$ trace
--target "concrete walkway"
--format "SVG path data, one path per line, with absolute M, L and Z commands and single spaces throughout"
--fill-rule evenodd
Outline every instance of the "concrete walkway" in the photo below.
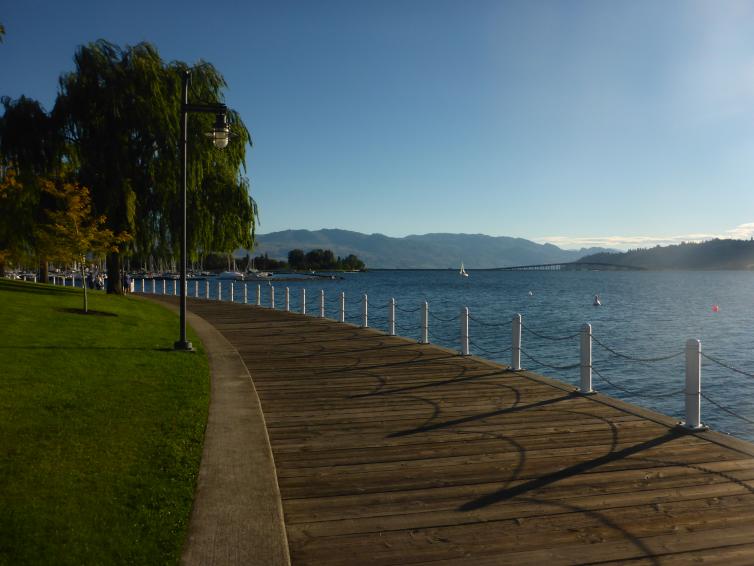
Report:
M 246 366 L 235 348 L 210 323 L 189 311 L 187 321 L 201 340 L 208 357 L 211 375 L 211 393 L 208 419 L 196 493 L 186 542 L 180 562 L 186 565 L 245 565 L 274 566 L 290 564 L 279 489 L 266 426 L 257 393 Z M 159 301 L 177 312 L 176 300 L 167 297 Z

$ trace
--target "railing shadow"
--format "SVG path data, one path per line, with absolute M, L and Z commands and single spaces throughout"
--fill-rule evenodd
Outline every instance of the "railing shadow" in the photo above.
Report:
M 448 421 L 423 426 L 408 430 L 395 432 L 388 435 L 388 438 L 395 438 L 444 429 L 497 416 L 510 414 L 530 409 L 538 408 L 554 404 L 574 397 L 574 393 L 552 399 L 538 401 L 533 403 L 505 408 L 460 418 Z
M 532 480 L 511 488 L 502 489 L 468 502 L 460 506 L 457 510 L 466 512 L 473 511 L 495 504 L 500 503 L 541 488 L 561 480 L 580 474 L 585 473 L 598 467 L 662 445 L 685 436 L 683 432 L 671 429 L 666 434 L 632 446 L 583 462 L 570 466 L 558 471 Z

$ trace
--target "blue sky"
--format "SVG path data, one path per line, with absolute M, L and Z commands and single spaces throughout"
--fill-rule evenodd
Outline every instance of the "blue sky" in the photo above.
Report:
M 260 206 L 262 233 L 289 228 L 339 228 L 398 236 L 439 231 L 516 236 L 573 248 L 594 244 L 623 248 L 721 236 L 750 237 L 754 225 L 754 3 L 730 1 L 491 1 L 477 0 L 196 2 L 76 0 L 71 2 L 26 0 L 5 3 L 0 18 L 7 31 L 0 49 L 0 95 L 36 97 L 49 109 L 55 98 L 59 73 L 70 70 L 76 46 L 101 38 L 122 45 L 148 41 L 156 45 L 165 60 L 211 61 L 230 83 L 225 100 L 242 114 L 256 143 L 247 160 L 253 195 Z

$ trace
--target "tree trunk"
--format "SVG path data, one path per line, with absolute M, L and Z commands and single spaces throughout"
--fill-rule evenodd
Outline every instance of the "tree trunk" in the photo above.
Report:
M 49 265 L 45 258 L 44 260 L 40 260 L 39 267 L 39 272 L 38 283 L 49 283 Z
M 121 272 L 121 258 L 120 253 L 108 253 L 106 260 L 108 278 L 107 281 L 107 294 L 123 294 L 123 290 Z
M 6 275 L 6 266 L 4 261 L 0 261 L 0 277 L 5 277 Z
M 81 278 L 83 290 L 83 307 L 84 313 L 88 313 L 88 290 L 87 285 L 84 265 L 85 265 L 83 260 L 81 263 Z

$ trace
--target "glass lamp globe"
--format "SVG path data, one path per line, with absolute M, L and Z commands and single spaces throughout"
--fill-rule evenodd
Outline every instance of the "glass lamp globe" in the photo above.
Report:
M 227 147 L 230 137 L 230 129 L 227 123 L 227 116 L 224 114 L 217 114 L 215 124 L 212 132 L 205 133 L 207 137 L 211 138 L 215 147 L 221 149 Z

